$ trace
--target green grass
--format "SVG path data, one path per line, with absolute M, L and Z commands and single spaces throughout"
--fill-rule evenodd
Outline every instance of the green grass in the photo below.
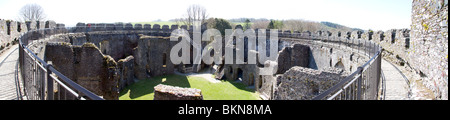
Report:
M 189 77 L 178 75 L 166 75 L 164 76 L 154 77 L 150 79 L 145 79 L 133 84 L 128 86 L 121 91 L 120 94 L 119 100 L 153 100 L 154 94 L 154 86 L 161 84 L 176 86 L 190 88 L 196 88 L 201 90 L 204 100 L 260 100 L 259 95 L 252 89 L 247 89 L 245 85 L 241 83 L 237 83 L 228 81 L 222 81 L 219 83 L 212 83 L 200 77 Z

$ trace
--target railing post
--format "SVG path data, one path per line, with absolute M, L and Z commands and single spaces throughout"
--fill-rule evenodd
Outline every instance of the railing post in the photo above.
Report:
M 373 41 L 373 48 L 375 48 L 371 50 L 374 52 L 374 56 L 376 53 L 375 45 L 376 47 L 376 45 Z M 381 54 L 381 53 L 380 52 L 380 54 Z
M 53 83 L 54 83 L 52 78 L 51 75 L 52 73 L 50 69 L 48 68 L 52 67 L 52 64 L 47 64 L 46 68 L 47 72 L 47 100 L 52 100 L 54 99 L 54 95 L 53 92 L 54 94 L 53 90 L 54 92 L 53 88 L 54 90 Z
M 33 76 L 32 80 L 33 88 L 34 86 L 36 90 L 40 90 L 37 88 L 39 85 L 37 82 L 37 70 L 36 65 L 37 67 L 36 63 L 36 59 L 34 58 L 33 62 L 32 60 L 33 64 L 33 69 L 32 67 L 33 71 Z M 32 93 L 34 96 L 33 100 L 34 99 L 38 99 L 39 96 L 37 96 L 39 93 L 39 91 L 35 92 L 37 93 Z
M 366 55 L 368 50 L 367 45 L 367 40 L 364 40 L 364 52 Z M 370 56 L 370 55 L 369 54 L 369 56 Z
M 37 73 L 36 76 L 37 74 L 37 79 L 39 79 L 41 88 L 41 98 L 39 99 L 44 100 L 45 100 L 45 95 L 46 91 L 45 84 L 46 80 L 43 78 L 42 73 L 43 72 L 44 72 L 39 65 L 37 65 L 36 68 Z M 35 63 L 38 64 L 39 64 L 40 63 Z M 37 59 L 36 60 L 37 62 Z
M 357 100 L 361 100 L 361 95 L 362 91 L 361 90 L 362 84 L 362 80 L 363 74 L 362 76 L 363 68 L 362 67 L 358 67 L 357 71 L 359 75 L 360 75 L 358 79 L 357 90 Z
M 358 44 L 358 55 L 360 52 L 360 42 L 362 42 L 358 39 L 357 38 Z

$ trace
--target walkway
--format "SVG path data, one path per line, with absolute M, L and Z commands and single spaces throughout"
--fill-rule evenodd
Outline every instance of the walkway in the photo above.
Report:
M 403 77 L 401 72 L 397 69 L 390 63 L 383 59 L 381 67 L 382 67 L 382 70 L 386 79 L 385 84 L 386 85 L 385 92 L 385 100 L 408 100 L 409 98 L 408 96 L 409 86 L 407 82 L 406 78 Z
M 17 88 L 15 76 L 16 76 L 16 67 L 17 61 L 19 56 L 18 45 L 15 45 L 0 55 L 0 100 L 17 100 L 19 97 L 18 93 L 16 88 Z

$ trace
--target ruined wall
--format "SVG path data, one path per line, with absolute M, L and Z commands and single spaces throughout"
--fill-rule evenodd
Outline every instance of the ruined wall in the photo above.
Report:
M 323 92 L 327 90 L 334 85 L 345 78 L 346 76 L 339 73 L 339 71 L 332 71 L 328 72 L 295 66 L 290 69 L 285 73 L 277 76 L 276 78 L 276 82 L 273 99 L 276 100 L 309 100 Z
M 173 74 L 175 66 L 170 61 L 170 50 L 177 42 L 171 42 L 168 37 L 163 37 L 168 35 L 169 27 L 165 24 L 161 30 L 160 25 L 154 25 L 152 29 L 146 31 L 136 27 L 132 29 L 132 25 L 125 25 L 125 28 L 130 30 L 117 30 L 98 27 L 98 25 L 92 25 L 96 28 L 89 28 L 95 30 L 90 32 L 82 32 L 66 34 L 62 34 L 60 38 L 54 40 L 52 39 L 45 41 L 52 42 L 67 42 L 73 45 L 72 49 L 76 49 L 79 46 L 84 46 L 85 42 L 91 44 L 97 47 L 102 55 L 108 55 L 112 57 L 111 63 L 117 61 L 118 65 L 113 65 L 116 69 L 112 70 L 117 72 L 117 77 L 111 76 L 103 76 L 120 80 L 117 85 L 121 89 L 128 85 L 134 83 L 135 79 L 144 79 L 153 76 L 157 76 L 169 74 Z M 105 84 L 97 84 L 97 82 L 88 85 L 95 86 L 105 86 Z M 102 67 L 100 66 L 89 66 L 97 69 Z M 78 77 L 73 77 L 74 81 L 78 81 Z M 80 61 L 88 62 L 89 60 L 84 59 Z M 177 29 L 176 25 L 171 28 Z M 148 29 L 147 24 L 144 29 Z M 74 64 L 77 62 L 68 62 Z M 98 90 L 100 89 L 94 88 L 93 90 Z M 71 30 L 79 30 L 75 28 Z M 82 23 L 78 24 L 82 26 Z M 52 52 L 47 54 L 53 54 Z
M 70 43 L 79 45 L 87 42 L 91 42 L 95 45 L 100 48 L 100 52 L 114 56 L 112 61 L 119 59 L 119 64 L 117 65 L 118 85 L 120 89 L 134 81 L 134 77 L 141 79 L 147 78 L 150 76 L 156 76 L 168 74 L 172 74 L 175 67 L 169 60 L 170 48 L 178 42 L 170 42 L 166 36 L 171 35 L 164 31 L 170 31 L 169 27 L 165 26 L 161 29 L 159 25 L 154 25 L 151 30 L 148 24 L 143 27 L 136 24 L 134 27 L 130 24 L 123 25 L 115 24 L 113 29 L 100 24 L 98 29 L 96 24 L 94 28 L 89 28 L 94 31 L 86 33 L 72 33 L 68 35 Z M 281 55 L 278 59 L 281 64 L 275 62 L 282 71 L 280 74 L 294 66 L 303 66 L 310 67 L 315 65 L 315 71 L 324 71 L 336 68 L 347 71 L 353 71 L 368 60 L 366 56 L 356 53 L 362 51 L 365 49 L 349 49 L 350 47 L 361 46 L 366 46 L 370 44 L 366 43 L 361 43 L 361 41 L 350 39 L 352 37 L 365 39 L 371 35 L 366 35 L 362 32 L 343 32 L 339 35 L 328 31 L 308 32 L 301 33 L 293 31 L 298 34 L 293 34 L 289 31 L 279 31 L 280 38 L 292 38 L 307 39 L 299 41 L 306 41 L 301 45 L 294 42 L 291 43 L 293 46 L 281 51 Z M 274 90 L 283 82 L 277 81 L 275 76 L 260 76 L 258 72 L 261 65 L 242 65 L 232 64 L 223 66 L 223 71 L 228 80 L 235 80 L 240 77 L 243 83 L 250 86 L 254 85 L 257 90 L 270 97 L 274 97 Z M 332 42 L 340 41 L 351 42 L 350 44 L 335 45 Z M 129 53 L 134 59 L 126 56 L 125 53 Z M 115 75 L 108 75 L 107 77 L 111 78 Z M 172 26 L 172 30 L 178 27 Z M 85 24 L 80 24 L 80 26 L 85 26 Z M 309 50 L 313 52 L 303 52 Z M 134 60 L 134 65 L 130 63 Z M 130 74 L 134 72 L 134 76 Z M 280 46 L 279 50 L 283 49 Z M 125 59 L 121 58 L 128 57 Z
M 92 92 L 100 96 L 103 96 L 104 99 L 118 99 L 119 89 L 117 88 L 119 76 L 117 74 L 117 63 L 109 56 L 103 55 L 97 47 L 91 43 L 87 43 L 80 46 L 73 46 L 67 43 L 47 43 L 45 51 L 45 61 L 52 61 L 53 66 L 59 71 L 73 81 L 79 84 L 87 89 Z
M 20 26 L 22 26 L 20 22 L 18 22 L 10 20 L 4 20 L 0 19 L 0 51 L 8 46 L 12 45 L 15 40 L 16 42 L 21 32 L 26 31 L 26 29 L 22 30 L 21 31 Z
M 135 83 L 134 66 L 135 66 L 134 63 L 135 60 L 133 56 L 129 56 L 124 59 L 122 59 L 117 62 L 118 66 L 118 70 L 119 72 L 118 74 L 120 78 L 119 83 L 119 91 L 120 91 L 125 87 L 134 83 Z
M 280 79 L 278 80 L 277 76 L 281 76 L 287 73 L 285 72 L 293 67 L 313 68 L 309 70 L 318 73 L 325 72 L 330 73 L 334 73 L 345 76 L 347 74 L 355 71 L 357 67 L 362 65 L 370 59 L 369 55 L 374 55 L 376 51 L 376 47 L 374 43 L 366 39 L 370 38 L 373 39 L 373 31 L 364 35 L 364 31 L 346 32 L 331 32 L 327 31 L 307 32 L 301 32 L 279 31 L 279 52 L 276 63 L 275 61 L 270 62 L 277 66 L 277 72 L 272 75 L 259 75 L 259 69 L 265 66 L 258 64 L 254 65 L 244 64 L 225 64 L 222 71 L 220 67 L 218 73 L 223 73 L 227 80 L 242 80 L 242 83 L 249 86 L 255 85 L 256 89 L 264 99 L 273 99 L 277 94 L 281 95 L 283 99 L 294 94 L 292 94 L 282 90 L 281 89 L 287 89 L 300 93 L 307 89 L 311 89 L 313 88 L 295 89 L 303 85 L 299 84 L 288 83 Z M 317 82 L 321 80 L 312 80 L 317 78 L 311 77 L 311 81 L 316 81 L 318 86 L 330 83 Z M 292 74 L 292 76 L 300 77 L 302 74 Z M 278 86 L 283 83 L 288 84 L 288 86 Z M 276 93 L 274 92 L 280 87 L 282 88 Z M 220 76 L 220 74 L 216 74 L 216 76 Z M 235 54 L 233 59 L 236 59 Z M 307 97 L 312 97 L 311 95 Z
M 134 63 L 136 67 L 133 67 L 134 75 L 137 79 L 144 79 L 153 76 L 157 76 L 169 74 L 173 74 L 175 66 L 170 61 L 170 49 L 178 42 L 170 42 L 169 38 L 170 34 L 173 29 L 178 29 L 178 25 L 172 25 L 170 28 L 166 25 L 161 26 L 157 24 L 153 25 L 145 24 L 143 27 L 139 24 L 134 25 L 130 24 L 102 24 L 88 23 L 92 26 L 88 28 L 88 24 L 78 23 L 75 32 L 84 32 L 89 31 L 86 33 L 78 33 L 70 37 L 72 44 L 77 45 L 87 42 L 91 42 L 100 48 L 101 52 L 111 56 L 117 61 L 131 55 L 135 58 Z
M 411 66 L 413 68 L 422 75 L 423 83 L 434 92 L 436 97 L 442 99 L 448 99 L 448 0 L 414 0 L 412 3 L 412 14 L 411 18 L 412 22 L 411 29 L 411 40 L 410 53 L 407 60 Z
M 171 48 L 178 42 L 170 42 L 169 37 L 153 36 L 143 36 L 138 40 L 138 45 L 134 53 L 135 57 L 136 63 L 135 71 L 139 73 L 136 73 L 136 77 L 139 79 L 144 79 L 148 77 L 149 76 L 158 76 L 162 75 L 173 74 L 174 72 L 174 65 L 170 60 L 170 52 Z
M 86 32 L 105 31 L 143 31 L 151 33 L 148 35 L 157 36 L 162 36 L 166 37 L 170 36 L 170 34 L 174 29 L 178 29 L 178 25 L 170 25 L 172 26 L 164 25 L 162 26 L 158 24 L 154 24 L 153 26 L 149 24 L 143 24 L 145 25 L 139 24 L 135 24 L 133 27 L 133 24 L 127 23 L 126 24 L 120 23 L 112 24 L 114 23 L 77 23 L 74 32 Z M 193 30 L 191 26 L 189 30 Z
M 227 80 L 233 80 L 231 81 L 239 80 L 240 77 L 240 79 L 244 85 L 250 86 L 257 85 L 259 84 L 255 82 L 260 81 L 259 68 L 257 65 L 253 64 L 225 64 L 224 67 L 225 76 Z
M 321 42 L 309 40 L 302 40 L 287 38 L 281 38 L 283 44 L 292 45 L 300 45 L 307 46 L 309 51 L 309 57 L 307 65 L 301 67 L 305 67 L 318 70 L 326 70 L 330 68 L 338 68 L 346 71 L 351 72 L 355 71 L 357 67 L 362 65 L 371 58 L 366 55 L 362 55 L 365 53 L 361 50 L 359 51 L 344 44 L 332 43 Z M 283 59 L 281 51 L 278 60 Z M 283 67 L 283 64 L 279 64 L 278 67 L 279 69 Z M 330 38 L 331 41 L 337 38 Z M 288 66 L 287 69 L 291 69 Z M 351 47 L 356 47 L 355 45 Z M 283 73 L 278 72 L 279 74 Z M 301 50 L 300 52 L 305 50 Z
M 203 100 L 203 97 L 200 89 L 190 88 L 183 88 L 166 85 L 160 84 L 154 87 L 155 92 L 154 96 L 154 100 Z
M 101 52 L 104 54 L 109 55 L 115 59 L 117 61 L 126 57 L 130 55 L 132 55 L 133 48 L 137 47 L 137 42 L 139 38 L 139 34 L 143 34 L 140 32 L 128 32 L 108 31 L 105 31 L 101 32 L 78 33 L 77 33 L 69 35 L 71 45 L 82 45 L 87 42 L 93 43 L 95 45 L 100 48 Z
M 278 67 L 277 74 L 281 74 L 285 72 L 291 68 L 291 67 L 295 66 L 308 67 L 310 58 L 310 53 L 311 51 L 309 47 L 305 45 L 299 44 L 294 44 L 294 45 L 289 47 L 285 47 L 284 49 L 279 52 L 278 61 Z

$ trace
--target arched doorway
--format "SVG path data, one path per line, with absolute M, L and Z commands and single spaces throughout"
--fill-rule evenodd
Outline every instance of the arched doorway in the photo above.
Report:
M 238 68 L 237 71 L 237 76 L 236 80 L 242 81 L 243 79 L 243 73 L 242 69 Z
M 260 75 L 258 80 L 259 86 L 258 84 L 258 89 L 261 89 L 263 84 L 263 80 L 261 75 Z

